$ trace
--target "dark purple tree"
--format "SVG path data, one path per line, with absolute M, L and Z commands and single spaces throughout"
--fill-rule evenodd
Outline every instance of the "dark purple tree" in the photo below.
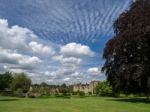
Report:
M 150 89 L 150 0 L 136 0 L 131 6 L 129 10 L 120 15 L 120 17 L 115 21 L 114 26 L 115 36 L 107 42 L 106 47 L 105 47 L 103 56 L 105 60 L 105 63 L 102 70 L 103 71 L 105 72 L 108 80 L 112 86 L 114 95 L 115 95 L 121 91 L 125 93 L 142 93 L 146 94 L 148 99 L 149 99 Z

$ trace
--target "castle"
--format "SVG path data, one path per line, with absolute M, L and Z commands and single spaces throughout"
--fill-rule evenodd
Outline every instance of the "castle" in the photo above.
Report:
M 81 84 L 81 83 L 73 85 L 73 90 L 74 92 L 81 91 L 85 92 L 86 93 L 90 93 L 94 94 L 95 92 L 96 86 L 98 85 L 99 81 L 92 81 L 88 84 Z

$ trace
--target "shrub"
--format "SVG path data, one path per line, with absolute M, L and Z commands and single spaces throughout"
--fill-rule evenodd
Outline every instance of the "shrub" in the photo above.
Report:
M 85 97 L 85 92 L 81 91 L 79 93 L 80 98 L 81 97 Z
M 88 92 L 88 93 L 91 97 L 92 93 L 92 92 Z
M 79 93 L 77 92 L 72 92 L 72 95 L 77 95 Z
M 14 95 L 19 97 L 23 97 L 23 90 L 20 88 L 18 88 L 14 93 Z
M 97 87 L 96 88 L 96 94 L 102 96 L 112 96 L 112 88 L 107 81 L 102 81 L 104 82 L 99 83 Z

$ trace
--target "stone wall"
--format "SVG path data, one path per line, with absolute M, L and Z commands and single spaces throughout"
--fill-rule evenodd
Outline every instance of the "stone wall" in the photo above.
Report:
M 75 92 L 79 91 L 83 91 L 83 92 L 87 93 L 91 92 L 92 94 L 95 93 L 95 89 L 99 82 L 100 81 L 93 81 L 88 84 L 83 84 L 81 83 L 73 85 L 73 91 Z

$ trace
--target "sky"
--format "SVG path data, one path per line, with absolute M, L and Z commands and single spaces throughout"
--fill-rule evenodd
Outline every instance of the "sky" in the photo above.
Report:
M 83 83 L 87 83 L 93 80 L 106 80 L 105 74 L 101 72 L 101 68 L 104 63 L 104 59 L 102 58 L 103 52 L 106 42 L 110 39 L 115 35 L 113 31 L 113 23 L 119 16 L 123 12 L 128 10 L 132 0 L 0 0 L 0 72 L 10 71 L 19 73 L 22 72 L 26 73 L 32 80 L 33 83 L 38 83 L 45 82 L 49 84 L 60 84 L 64 83 L 68 84 Z

